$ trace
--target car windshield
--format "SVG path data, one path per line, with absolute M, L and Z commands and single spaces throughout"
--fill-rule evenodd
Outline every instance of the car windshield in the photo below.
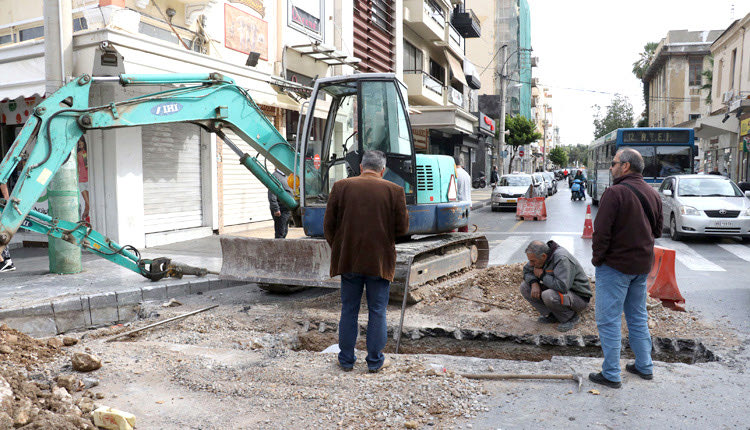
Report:
M 678 190 L 678 195 L 685 197 L 742 197 L 743 195 L 737 186 L 729 180 L 696 178 L 684 178 L 679 181 Z
M 500 181 L 499 186 L 526 186 L 531 185 L 531 176 L 503 176 Z
M 544 177 L 551 182 L 554 178 L 552 173 L 548 172 L 547 172 L 543 174 Z

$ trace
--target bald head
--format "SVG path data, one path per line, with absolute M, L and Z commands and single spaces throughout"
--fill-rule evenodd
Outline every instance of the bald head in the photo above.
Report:
M 621 164 L 630 163 L 629 172 L 632 173 L 642 174 L 644 169 L 644 161 L 642 155 L 636 150 L 632 148 L 623 148 L 618 151 L 616 155 L 617 155 Z

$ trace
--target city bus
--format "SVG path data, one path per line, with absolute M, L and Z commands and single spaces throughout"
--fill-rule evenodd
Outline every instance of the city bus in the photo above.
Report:
M 688 174 L 694 172 L 694 157 L 697 153 L 697 148 L 694 141 L 694 130 L 690 128 L 620 128 L 610 132 L 591 143 L 588 150 L 587 189 L 594 205 L 598 205 L 600 199 L 606 188 L 612 184 L 609 167 L 618 149 L 628 147 L 638 150 L 644 158 L 644 180 L 655 187 L 659 187 L 663 179 L 667 176 L 675 174 Z

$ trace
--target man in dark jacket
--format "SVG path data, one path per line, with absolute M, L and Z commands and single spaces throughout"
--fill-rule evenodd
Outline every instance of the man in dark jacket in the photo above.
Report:
M 490 177 L 490 182 L 491 186 L 495 186 L 498 183 L 500 179 L 497 166 L 492 166 L 492 169 Z
M 286 238 L 288 231 L 288 225 L 291 212 L 284 203 L 279 200 L 278 197 L 269 190 L 268 195 L 270 210 L 274 220 L 275 238 Z M 287 177 L 284 173 L 277 169 L 276 169 L 272 175 L 281 183 L 283 188 L 289 195 L 293 196 L 292 190 L 288 184 Z
M 630 147 L 617 151 L 610 168 L 614 184 L 603 193 L 594 223 L 592 263 L 596 268 L 596 317 L 604 360 L 601 373 L 591 373 L 588 378 L 594 382 L 614 388 L 620 388 L 621 315 L 624 311 L 628 329 L 630 346 L 635 356 L 635 363 L 626 365 L 626 370 L 645 379 L 652 379 L 651 339 L 647 323 L 648 315 L 646 307 L 647 290 L 646 280 L 653 261 L 654 240 L 661 236 L 663 218 L 661 201 L 657 192 L 643 180 L 644 161 L 640 153 Z
M 339 366 L 346 371 L 352 370 L 356 360 L 354 349 L 359 330 L 358 317 L 363 289 L 366 289 L 369 314 L 367 334 L 367 355 L 366 360 L 369 371 L 374 373 L 389 365 L 382 352 L 387 340 L 386 307 L 389 297 L 389 287 L 394 275 L 396 259 L 395 239 L 408 232 L 409 220 L 403 188 L 382 178 L 385 171 L 386 156 L 380 151 L 366 151 L 363 156 L 360 167 L 361 176 L 335 181 L 329 196 L 324 219 L 324 232 L 326 240 L 331 247 L 330 277 L 341 275 L 341 297 L 342 307 L 339 328 Z
M 537 321 L 544 323 L 553 323 L 560 322 L 557 329 L 562 332 L 568 331 L 576 326 L 579 321 L 579 314 L 588 306 L 592 293 L 588 277 L 579 262 L 566 250 L 553 241 L 545 243 L 533 240 L 525 250 L 529 262 L 524 267 L 524 280 L 520 287 L 521 295 L 532 304 L 541 315 Z

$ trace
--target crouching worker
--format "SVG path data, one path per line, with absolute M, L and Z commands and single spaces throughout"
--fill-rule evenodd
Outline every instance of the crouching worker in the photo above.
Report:
M 553 241 L 545 243 L 538 241 L 532 241 L 525 250 L 528 262 L 524 267 L 524 280 L 520 286 L 520 290 L 523 297 L 532 304 L 541 315 L 537 321 L 550 324 L 559 322 L 558 331 L 565 332 L 575 327 L 580 319 L 579 314 L 588 306 L 592 293 L 588 278 L 579 262 L 566 250 Z

